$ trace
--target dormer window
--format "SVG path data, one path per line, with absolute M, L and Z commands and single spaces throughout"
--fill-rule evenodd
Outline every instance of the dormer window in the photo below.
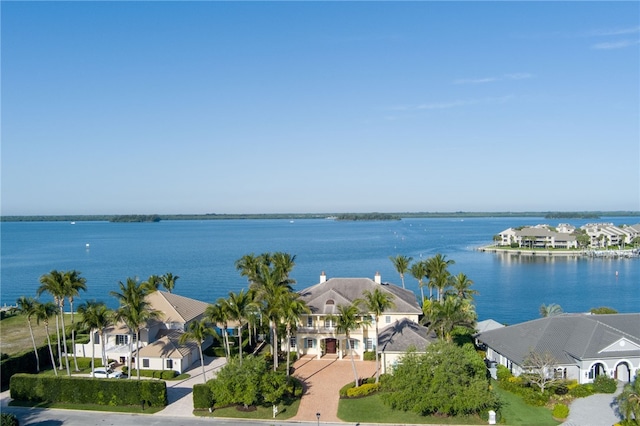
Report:
M 326 301 L 325 304 L 326 305 L 335 305 L 335 304 L 334 300 L 330 299 Z

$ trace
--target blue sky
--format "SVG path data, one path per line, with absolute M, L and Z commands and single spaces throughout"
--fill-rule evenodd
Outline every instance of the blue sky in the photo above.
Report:
M 2 1 L 2 215 L 63 214 L 480 211 L 640 210 L 640 4 L 636 2 L 10 2 Z

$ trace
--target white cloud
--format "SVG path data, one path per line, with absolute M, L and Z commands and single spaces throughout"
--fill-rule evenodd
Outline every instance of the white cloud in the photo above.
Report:
M 640 25 L 635 27 L 624 28 L 612 29 L 602 29 L 593 31 L 588 34 L 588 36 L 613 36 L 631 34 L 640 33 Z
M 505 74 L 499 77 L 472 78 L 466 79 L 458 79 L 453 81 L 453 84 L 481 84 L 500 81 L 509 80 L 519 80 L 531 78 L 534 76 L 529 73 L 511 73 L 509 74 Z
M 640 40 L 621 40 L 614 42 L 604 42 L 595 44 L 591 46 L 592 49 L 605 50 L 620 49 L 640 44 Z

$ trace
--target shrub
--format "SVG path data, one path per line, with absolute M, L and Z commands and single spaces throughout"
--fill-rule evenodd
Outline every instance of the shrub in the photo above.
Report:
M 204 384 L 195 384 L 193 388 L 193 399 L 194 409 L 207 409 L 213 407 L 215 400 L 214 402 L 213 394 L 211 389 L 208 385 Z
M 617 381 L 614 379 L 604 375 L 598 375 L 595 379 L 593 383 L 594 393 L 615 393 L 617 389 Z
M 360 385 L 359 387 L 352 387 L 348 389 L 346 393 L 348 398 L 352 398 L 363 397 L 371 394 L 378 391 L 380 388 L 380 384 L 370 383 Z
M 497 366 L 497 379 L 502 382 L 507 380 L 512 377 L 513 377 L 513 375 L 509 369 L 506 366 L 499 364 Z
M 594 388 L 593 384 L 582 384 L 572 388 L 570 388 L 569 393 L 571 396 L 579 398 L 584 397 L 586 397 L 594 394 Z
M 174 378 L 179 374 L 174 370 L 140 370 L 140 377 L 149 377 L 158 379 L 169 380 Z M 125 365 L 122 369 L 124 374 L 127 374 L 133 377 L 137 377 L 137 369 L 131 369 L 130 375 L 128 369 Z
M 19 422 L 17 418 L 14 414 L 10 413 L 1 413 L 1 426 L 19 426 Z
M 375 361 L 376 359 L 376 353 L 372 351 L 365 351 L 363 355 L 363 360 L 368 361 Z
M 565 419 L 568 417 L 569 413 L 569 409 L 567 405 L 563 404 L 556 404 L 553 409 L 552 414 L 553 417 L 557 419 Z

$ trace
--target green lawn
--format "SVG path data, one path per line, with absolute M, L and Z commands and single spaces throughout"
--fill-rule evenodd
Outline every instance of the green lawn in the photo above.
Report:
M 13 401 L 8 404 L 12 406 L 43 408 L 67 409 L 96 411 L 120 413 L 154 414 L 164 409 L 166 407 L 147 407 L 143 410 L 140 406 L 115 406 L 92 404 L 81 404 L 59 403 L 50 403 L 42 402 L 38 403 L 25 401 Z
M 476 425 L 487 424 L 487 421 L 474 417 L 457 417 L 421 416 L 415 413 L 393 410 L 382 402 L 378 393 L 374 395 L 362 398 L 352 399 L 341 399 L 339 403 L 338 412 L 338 418 L 347 422 L 409 424 L 439 424 Z
M 273 419 L 272 406 L 266 407 L 259 406 L 255 411 L 250 411 L 246 412 L 237 410 L 236 407 L 216 408 L 212 414 L 207 411 L 194 411 L 194 415 L 202 417 L 210 417 L 231 418 L 268 420 Z M 275 420 L 284 420 L 289 419 L 296 415 L 301 400 L 299 398 L 289 405 L 282 404 L 278 406 L 278 413 Z
M 494 389 L 504 404 L 501 410 L 502 417 L 504 424 L 518 426 L 555 426 L 561 423 L 553 419 L 551 411 L 544 407 L 536 407 L 525 404 L 520 397 L 502 389 L 494 383 Z

